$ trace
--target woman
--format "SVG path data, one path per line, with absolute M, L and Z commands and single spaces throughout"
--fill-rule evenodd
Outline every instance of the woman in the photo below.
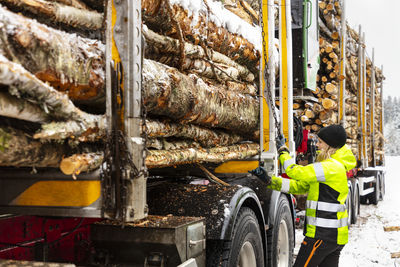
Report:
M 308 193 L 306 205 L 306 216 L 304 233 L 305 237 L 295 262 L 294 266 L 338 266 L 340 253 L 344 246 L 348 241 L 348 227 L 347 222 L 348 216 L 345 204 L 348 193 L 347 177 L 346 172 L 352 169 L 356 166 L 356 160 L 352 152 L 345 143 L 347 138 L 346 133 L 343 127 L 339 125 L 331 125 L 320 130 L 318 134 L 318 141 L 317 146 L 320 151 L 317 157 L 317 162 L 306 166 L 291 164 L 292 160 L 285 146 L 278 148 L 280 162 L 284 166 L 286 174 L 292 179 L 287 179 L 279 177 L 271 177 L 271 183 L 267 186 L 272 189 L 288 193 L 297 194 L 303 194 Z

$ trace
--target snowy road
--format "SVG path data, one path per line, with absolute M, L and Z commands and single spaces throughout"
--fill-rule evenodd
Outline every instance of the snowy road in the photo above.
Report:
M 349 236 L 349 242 L 344 248 L 341 255 L 339 267 L 368 267 L 393 266 L 400 267 L 400 259 L 391 259 L 391 253 L 396 252 L 400 252 L 400 231 L 394 232 L 384 232 L 383 226 L 400 226 L 400 157 L 386 157 L 386 165 L 387 169 L 386 176 L 386 193 L 384 201 L 379 202 L 377 206 L 373 205 L 361 205 L 360 215 L 357 224 L 351 226 Z M 302 231 L 298 229 L 296 232 L 296 244 L 295 253 L 297 253 L 303 238 Z

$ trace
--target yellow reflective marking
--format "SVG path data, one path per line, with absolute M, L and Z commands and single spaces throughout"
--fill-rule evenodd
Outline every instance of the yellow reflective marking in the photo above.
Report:
M 264 91 L 263 89 L 261 93 L 262 95 L 262 99 L 263 103 L 262 108 L 263 120 L 262 124 L 263 130 L 263 141 L 262 148 L 263 146 L 263 151 L 268 151 L 269 149 L 270 130 L 269 127 L 269 109 L 268 104 L 264 96 Z M 268 61 L 269 59 L 269 55 L 268 46 L 269 42 L 268 23 L 268 2 L 263 0 L 263 4 L 262 9 L 263 14 L 267 14 L 267 16 L 263 16 L 264 30 L 265 34 L 263 38 L 264 38 L 265 42 L 265 46 L 266 57 Z M 266 66 L 265 65 L 266 61 L 262 60 L 262 75 L 264 75 Z M 262 88 L 266 87 L 265 79 L 268 79 L 268 77 L 264 77 L 262 80 Z M 271 88 L 267 88 L 267 90 L 271 90 Z M 275 103 L 271 103 L 272 106 Z
M 343 104 L 344 98 L 344 84 L 345 78 L 342 79 L 342 77 L 340 77 L 339 97 L 339 108 L 338 106 L 339 112 L 339 122 L 341 122 L 343 121 L 344 113 L 344 108 Z M 346 75 L 344 71 L 345 64 L 344 51 L 344 45 L 341 45 L 341 52 L 340 71 L 341 75 L 342 75 L 345 77 Z M 343 35 L 341 39 L 341 44 L 344 44 L 345 38 Z
M 363 63 L 364 63 L 362 71 L 362 82 L 363 80 L 362 89 L 362 104 L 363 102 L 362 109 L 362 151 L 364 159 L 366 158 L 366 77 L 365 68 L 366 63 L 365 58 L 363 58 Z M 365 57 L 365 52 L 362 53 L 364 53 L 364 57 Z
M 252 170 L 258 167 L 260 162 L 256 161 L 230 161 L 225 163 L 224 163 L 217 167 L 214 171 L 216 173 L 246 173 L 250 170 Z
M 287 75 L 288 71 L 287 60 L 287 34 L 286 27 L 287 29 L 286 6 L 286 1 L 282 0 L 281 5 L 281 24 L 282 26 L 281 30 L 282 34 L 281 33 L 282 41 L 282 47 L 280 52 L 282 53 L 282 71 L 281 75 L 282 79 L 282 101 L 281 105 L 283 118 L 282 120 L 283 132 L 285 137 L 289 137 L 289 122 L 288 120 L 289 116 L 288 107 L 289 109 L 288 96 L 288 79 Z M 286 145 L 289 145 L 289 138 L 287 138 Z
M 75 207 L 83 207 L 88 206 L 95 202 L 100 197 L 101 189 L 100 181 L 39 181 L 31 186 L 17 197 L 11 204 L 23 206 L 52 206 Z
M 113 0 L 111 10 L 112 8 L 111 17 L 111 30 L 112 48 L 112 60 L 116 61 L 115 62 L 115 63 L 119 63 L 121 61 L 119 53 L 114 39 L 114 35 L 113 32 L 114 28 L 117 18 L 117 14 L 114 3 L 114 0 Z

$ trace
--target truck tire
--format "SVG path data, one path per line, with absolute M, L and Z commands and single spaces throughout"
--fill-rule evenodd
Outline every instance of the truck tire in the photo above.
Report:
M 353 192 L 352 205 L 351 220 L 352 224 L 356 224 L 358 219 L 360 204 L 360 198 L 359 189 L 357 184 L 353 184 Z
M 380 173 L 377 173 L 376 177 L 376 181 L 374 185 L 373 184 L 374 190 L 375 191 L 368 195 L 370 205 L 371 204 L 376 205 L 377 205 L 379 201 L 380 193 L 380 177 L 381 177 Z
M 270 231 L 269 229 L 267 238 L 268 242 L 268 259 L 269 263 L 268 266 L 277 267 L 275 266 L 284 267 L 288 267 L 292 266 L 294 243 L 294 229 L 290 206 L 287 198 L 285 195 L 281 195 L 278 200 L 277 207 L 276 216 L 273 227 Z
M 253 210 L 246 207 L 242 207 L 237 216 L 234 227 L 232 240 L 223 242 L 221 249 L 216 248 L 209 248 L 206 250 L 210 253 L 207 256 L 207 266 L 218 266 L 227 267 L 236 266 L 259 267 L 264 266 L 264 254 L 263 243 L 257 218 Z

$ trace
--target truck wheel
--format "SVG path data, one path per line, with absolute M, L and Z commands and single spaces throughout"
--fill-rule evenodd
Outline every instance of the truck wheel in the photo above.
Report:
M 374 205 L 377 205 L 379 201 L 380 193 L 380 173 L 377 173 L 376 180 L 376 182 L 373 187 L 374 187 L 374 192 L 372 192 L 369 196 L 369 202 Z
M 360 200 L 359 189 L 357 185 L 355 184 L 354 183 L 353 192 L 353 200 L 352 205 L 351 220 L 353 224 L 356 224 L 358 219 L 359 210 L 360 204 Z
M 273 266 L 286 267 L 292 266 L 292 262 L 294 245 L 294 231 L 293 220 L 291 214 L 289 202 L 285 196 L 281 195 L 278 201 L 277 208 L 276 216 L 273 227 L 268 233 L 268 258 L 269 262 L 268 266 Z
M 216 266 L 229 267 L 234 266 L 253 267 L 264 266 L 264 258 L 262 238 L 257 218 L 253 210 L 246 207 L 242 207 L 237 216 L 234 227 L 233 238 L 231 241 L 225 241 L 221 250 L 210 248 L 206 249 L 209 253 L 207 256 L 207 266 Z M 210 257 L 214 260 L 212 262 L 208 261 Z
M 353 206 L 352 201 L 353 203 L 352 198 L 352 189 L 349 189 L 349 193 L 346 200 L 346 207 L 348 214 L 348 227 L 349 229 L 352 221 Z

